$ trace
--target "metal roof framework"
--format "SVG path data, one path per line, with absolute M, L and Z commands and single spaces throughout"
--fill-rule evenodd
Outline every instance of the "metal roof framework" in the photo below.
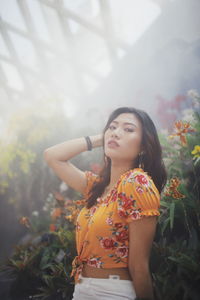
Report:
M 72 100 L 85 96 L 100 83 L 105 74 L 102 73 L 101 64 L 106 64 L 111 69 L 114 64 L 120 59 L 121 53 L 125 53 L 129 49 L 129 45 L 121 39 L 116 36 L 113 29 L 113 24 L 109 4 L 107 0 L 96 0 L 98 5 L 98 14 L 92 19 L 91 17 L 87 18 L 85 14 L 80 14 L 73 10 L 68 8 L 67 1 L 61 0 L 35 0 L 40 8 L 50 38 L 48 41 L 44 39 L 38 34 L 38 30 L 35 25 L 35 17 L 31 11 L 30 7 L 27 0 L 14 0 L 17 4 L 26 28 L 23 29 L 10 23 L 1 17 L 0 22 L 0 34 L 7 50 L 7 54 L 0 53 L 0 89 L 1 99 L 9 101 L 10 104 L 20 101 L 43 96 L 64 95 Z M 35 58 L 34 66 L 26 64 L 16 47 L 15 39 L 19 38 L 29 43 Z M 20 88 L 13 85 L 4 68 L 5 63 L 18 78 Z M 79 0 L 80 4 L 86 7 L 91 5 L 90 1 Z M 54 19 L 49 17 L 49 15 L 56 17 L 58 25 L 54 32 Z M 62 36 L 62 46 L 61 48 L 56 37 Z M 88 52 L 86 46 L 89 39 L 91 48 Z M 57 76 L 60 69 L 60 77 Z M 62 80 L 66 80 L 66 84 L 62 82 Z M 85 55 L 82 57 L 82 50 Z M 48 9 L 51 13 L 47 14 Z

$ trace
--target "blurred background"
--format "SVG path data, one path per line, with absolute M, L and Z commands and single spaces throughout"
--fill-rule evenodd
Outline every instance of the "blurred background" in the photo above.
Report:
M 194 0 L 5 0 L 0 0 L 0 145 L 1 149 L 0 164 L 0 231 L 1 237 L 0 260 L 4 260 L 12 251 L 13 246 L 25 235 L 25 229 L 20 226 L 18 221 L 21 216 L 33 215 L 36 219 L 40 210 L 45 211 L 44 202 L 52 191 L 58 189 L 60 182 L 51 172 L 43 160 L 43 149 L 70 138 L 99 133 L 102 129 L 110 112 L 119 106 L 132 106 L 148 111 L 159 131 L 170 131 L 172 124 L 184 113 L 186 118 L 190 115 L 191 103 L 186 92 L 191 89 L 200 90 L 200 0 Z M 98 168 L 99 158 L 96 151 L 91 158 L 82 153 L 83 159 L 81 163 L 78 158 L 73 162 L 81 168 Z

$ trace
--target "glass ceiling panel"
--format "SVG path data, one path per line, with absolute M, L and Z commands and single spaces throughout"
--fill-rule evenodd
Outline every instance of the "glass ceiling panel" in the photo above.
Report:
M 52 43 L 58 47 L 59 47 L 59 51 L 65 51 L 66 49 L 66 42 L 62 27 L 61 26 L 61 22 L 60 22 L 58 14 L 56 10 L 49 6 L 45 5 L 43 7 L 43 12 L 45 17 L 49 32 L 51 36 L 51 43 Z
M 44 9 L 43 5 L 37 0 L 28 0 L 27 2 L 28 8 L 29 6 L 29 11 L 31 15 L 35 28 L 37 32 L 38 37 L 48 42 L 50 41 L 50 38 L 49 33 L 42 9 L 42 8 Z
M 3 20 L 15 26 L 20 29 L 24 30 L 24 31 L 26 30 L 26 26 L 24 21 L 20 10 L 18 6 L 18 4 L 16 0 L 10 0 L 2 1 L 2 0 L 0 1 L 1 9 L 1 16 Z
M 7 79 L 5 86 L 5 91 L 8 85 L 14 89 L 11 94 L 16 99 L 27 102 L 27 96 L 23 100 L 23 95 L 26 91 L 26 81 L 30 86 L 30 98 L 52 95 L 52 94 L 65 97 L 73 103 L 75 99 L 86 96 L 97 88 L 103 78 L 107 76 L 112 70 L 113 65 L 120 59 L 124 57 L 129 49 L 129 45 L 134 44 L 161 12 L 158 5 L 149 0 L 62 0 L 64 1 L 52 0 L 0 0 L 0 6 L 2 17 L 8 24 L 13 24 L 13 29 L 6 24 L 3 29 L 10 37 L 12 44 L 10 49 L 9 41 L 5 42 L 0 34 L 0 53 L 5 56 L 9 56 L 9 53 L 13 53 L 12 64 L 2 59 L 2 69 Z M 33 33 L 31 27 L 26 29 L 25 19 L 29 20 L 31 15 L 30 24 L 33 23 Z M 24 93 L 16 93 L 15 95 L 15 89 Z M 20 5 L 21 5 L 24 15 L 21 14 Z M 19 60 L 15 60 L 15 52 Z M 34 90 L 36 85 L 38 91 Z
M 28 39 L 23 37 L 18 34 L 11 32 L 9 32 L 9 35 L 12 41 L 14 46 L 15 46 L 15 50 L 19 59 L 20 59 L 22 64 L 26 65 L 36 70 L 39 68 L 38 62 L 36 56 L 36 55 L 32 42 Z
M 64 0 L 63 2 L 65 8 L 73 12 L 77 15 L 81 17 L 81 18 L 85 18 L 87 21 L 91 22 L 100 27 L 102 27 L 102 21 L 100 16 L 100 12 L 99 1 L 97 0 L 86 0 L 88 1 L 82 0 L 78 0 L 74 1 L 68 0 Z
M 7 84 L 8 86 L 17 90 L 23 90 L 24 88 L 24 86 L 19 73 L 16 67 L 9 63 L 2 61 L 0 63 L 4 72 L 5 76 L 6 76 Z
M 110 7 L 110 9 L 114 31 L 118 38 L 125 40 L 130 45 L 137 41 L 138 39 L 145 31 L 158 16 L 161 12 L 161 9 L 154 3 L 148 0 L 123 0 L 125 1 L 117 0 L 108 0 Z
M 0 35 L 0 54 L 7 56 L 5 57 L 10 57 L 10 55 L 7 47 L 3 38 L 1 34 Z
M 97 65 L 102 64 L 105 68 L 105 63 L 102 63 L 106 60 L 108 63 L 108 65 L 103 73 L 107 73 L 106 70 L 110 69 L 108 50 L 105 40 L 92 32 L 86 29 L 82 26 L 80 26 L 80 31 L 78 35 L 77 34 L 73 40 L 74 42 L 74 47 L 76 50 L 75 54 L 79 62 L 80 60 L 84 66 L 90 68 L 95 69 Z

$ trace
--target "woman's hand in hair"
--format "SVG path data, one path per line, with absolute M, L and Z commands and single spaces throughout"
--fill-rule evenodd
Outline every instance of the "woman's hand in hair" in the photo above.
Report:
M 74 139 L 66 141 L 48 148 L 44 152 L 44 158 L 46 162 L 49 166 L 59 178 L 72 188 L 77 191 L 83 193 L 85 190 L 87 183 L 86 177 L 84 172 L 72 164 L 69 160 L 81 153 L 88 150 L 88 146 L 85 137 Z M 95 135 L 89 137 L 92 144 L 92 148 L 101 147 L 103 144 L 103 134 L 99 134 Z
M 103 146 L 103 135 L 101 134 L 97 134 L 99 135 L 90 136 L 91 141 L 92 143 L 92 147 L 94 148 Z

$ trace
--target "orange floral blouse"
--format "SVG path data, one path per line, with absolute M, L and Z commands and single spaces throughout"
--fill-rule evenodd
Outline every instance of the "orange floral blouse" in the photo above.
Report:
M 89 209 L 84 206 L 77 217 L 76 226 L 76 237 L 77 255 L 73 261 L 72 266 L 72 271 L 71 276 L 75 276 L 75 282 L 78 282 L 78 277 L 82 270 L 84 264 L 98 268 L 119 268 L 128 266 L 128 255 L 129 245 L 128 224 L 133 221 L 143 218 L 145 216 L 156 216 L 160 215 L 159 211 L 160 203 L 160 195 L 150 176 L 140 168 L 135 168 L 122 174 L 115 186 L 108 195 L 104 198 L 99 197 L 96 204 Z M 92 186 L 99 178 L 99 176 L 89 171 L 86 171 L 87 185 L 85 193 L 85 199 L 87 199 L 90 190 Z

